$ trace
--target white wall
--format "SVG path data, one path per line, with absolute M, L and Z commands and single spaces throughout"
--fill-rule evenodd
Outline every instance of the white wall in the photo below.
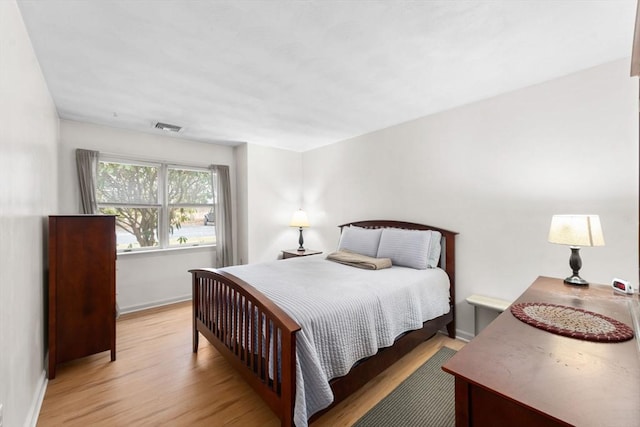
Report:
M 288 227 L 293 212 L 301 207 L 301 197 L 303 185 L 302 160 L 301 153 L 249 144 L 240 150 L 244 157 L 243 166 L 246 182 L 243 187 L 245 193 L 239 196 L 246 205 L 246 211 L 239 215 L 246 215 L 245 221 L 246 233 L 240 232 L 248 241 L 239 244 L 246 246 L 246 258 L 240 257 L 240 263 L 254 263 L 278 259 L 283 249 L 298 248 L 298 229 Z M 311 214 L 309 220 L 313 224 L 314 218 Z
M 304 181 L 304 204 L 315 217 L 313 245 L 326 251 L 335 248 L 339 235 L 335 226 L 346 221 L 365 219 L 396 219 L 424 223 L 459 232 L 457 240 L 457 315 L 459 336 L 469 338 L 473 333 L 473 311 L 463 298 L 475 293 L 512 300 L 521 294 L 539 274 L 564 278 L 569 275 L 569 247 L 547 243 L 548 228 L 552 214 L 573 213 L 600 214 L 607 246 L 581 249 L 583 264 L 580 276 L 595 283 L 607 283 L 615 276 L 638 282 L 638 81 L 629 77 L 629 60 L 620 60 L 559 79 L 303 153 Z
M 248 172 L 247 168 L 248 156 L 248 144 L 243 144 L 235 148 L 237 186 L 236 184 L 237 196 L 237 214 L 236 218 L 237 224 L 237 237 L 236 244 L 239 264 L 244 264 L 248 263 L 249 255 L 248 226 L 248 212 L 247 208 L 248 202 Z
M 44 359 L 46 344 L 46 320 L 45 316 L 46 286 L 44 274 L 46 263 L 46 216 L 57 211 L 56 189 L 58 128 L 57 114 L 15 1 L 0 1 L 0 183 L 0 316 L 0 402 L 4 409 L 3 425 L 9 427 L 35 424 L 46 382 Z
M 78 122 L 62 120 L 60 132 L 59 168 L 59 196 L 61 213 L 71 214 L 80 212 L 79 192 L 75 160 L 75 149 L 81 148 L 141 159 L 161 160 L 197 166 L 207 166 L 211 164 L 229 165 L 232 191 L 232 208 L 235 212 L 235 160 L 233 147 L 185 140 L 162 135 L 157 135 L 118 129 Z M 213 248 L 190 248 L 156 252 L 119 254 L 117 262 L 117 298 L 121 311 L 125 312 L 187 299 L 191 297 L 191 282 L 187 269 L 213 266 L 214 252 Z

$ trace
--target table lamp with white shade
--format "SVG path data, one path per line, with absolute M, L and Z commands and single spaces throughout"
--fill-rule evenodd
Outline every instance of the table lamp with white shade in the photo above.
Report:
M 579 253 L 580 247 L 589 246 L 605 246 L 600 220 L 598 215 L 553 215 L 548 238 L 548 242 L 559 244 L 568 245 L 571 249 L 571 254 L 569 263 L 572 270 L 572 275 L 564 279 L 564 283 L 572 285 L 588 285 L 588 282 L 580 277 L 579 273 L 582 263 Z
M 293 213 L 292 218 L 289 225 L 292 227 L 299 227 L 299 246 L 298 251 L 301 252 L 305 251 L 305 248 L 303 246 L 304 241 L 303 240 L 303 227 L 309 227 L 310 225 L 306 214 L 301 208 Z

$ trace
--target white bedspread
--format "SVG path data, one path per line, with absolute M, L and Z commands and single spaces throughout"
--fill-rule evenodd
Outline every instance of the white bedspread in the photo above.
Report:
M 375 354 L 381 348 L 392 345 L 396 337 L 406 331 L 419 329 L 424 322 L 449 312 L 449 278 L 442 269 L 419 270 L 396 266 L 382 270 L 364 270 L 329 261 L 322 255 L 317 255 L 257 264 L 228 267 L 222 269 L 246 281 L 266 295 L 297 321 L 302 328 L 297 335 L 295 424 L 299 427 L 307 426 L 308 417 L 331 404 L 334 398 L 328 382 L 333 378 L 345 375 L 358 360 Z

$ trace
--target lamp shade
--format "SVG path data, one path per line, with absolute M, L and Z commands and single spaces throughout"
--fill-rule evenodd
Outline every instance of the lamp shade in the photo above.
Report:
M 308 227 L 310 226 L 306 213 L 301 209 L 296 211 L 293 214 L 289 225 L 293 227 Z
M 605 244 L 600 220 L 598 215 L 553 215 L 548 237 L 548 241 L 552 243 L 560 244 L 579 247 L 592 246 L 604 246 Z

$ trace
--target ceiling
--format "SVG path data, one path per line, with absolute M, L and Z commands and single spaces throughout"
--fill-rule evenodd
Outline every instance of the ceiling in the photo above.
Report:
M 527 86 L 631 55 L 635 9 L 635 0 L 475 1 L 388 1 L 275 0 L 269 1 L 123 0 L 17 0 L 60 118 L 157 133 L 153 126 L 157 121 L 183 126 L 178 138 L 233 145 L 246 142 L 298 151 L 304 151 Z

